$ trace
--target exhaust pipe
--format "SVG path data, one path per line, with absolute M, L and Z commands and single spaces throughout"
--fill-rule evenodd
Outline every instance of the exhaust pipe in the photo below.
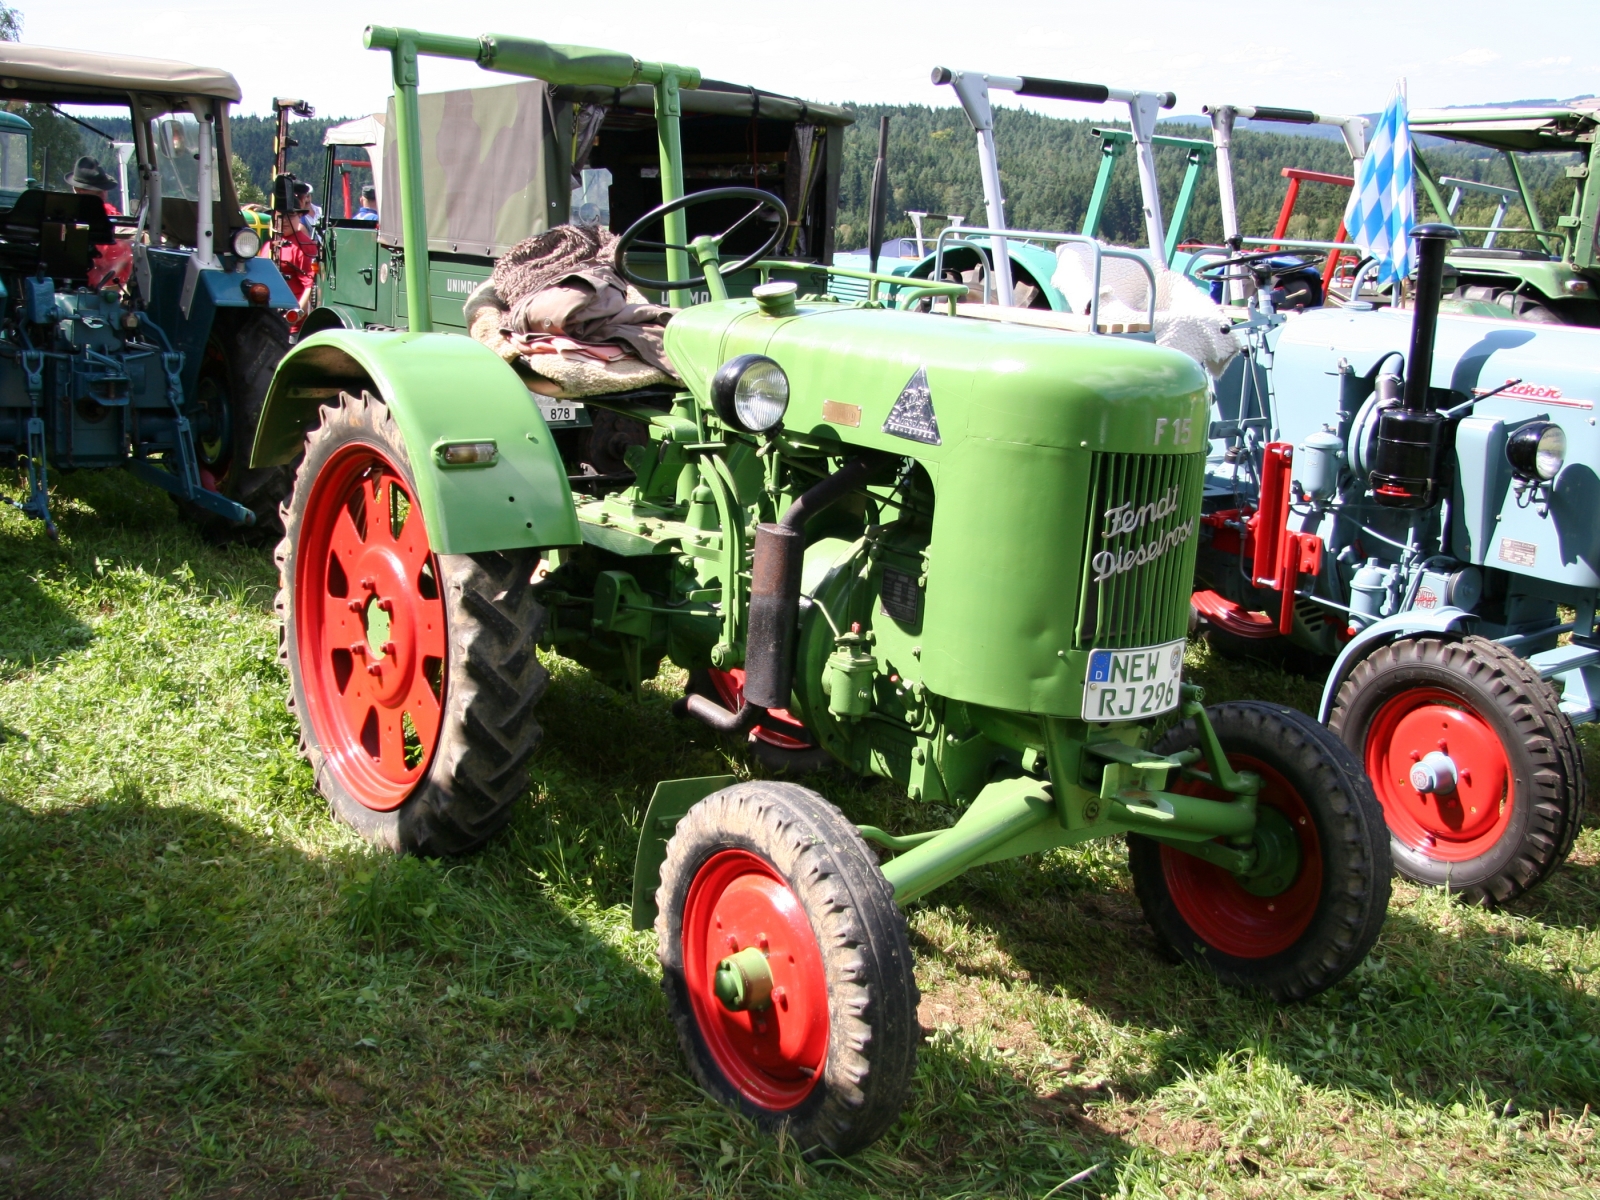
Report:
M 1438 458 L 1445 419 L 1432 402 L 1430 388 L 1445 259 L 1450 242 L 1461 236 L 1453 226 L 1435 223 L 1416 226 L 1410 235 L 1417 240 L 1418 269 L 1412 329 L 1401 404 L 1380 414 L 1370 481 L 1376 502 L 1387 507 L 1414 509 L 1430 507 L 1437 498 Z
M 793 675 L 806 521 L 865 484 L 885 460 L 879 453 L 858 456 L 796 498 L 778 522 L 757 525 L 747 631 L 743 706 L 736 714 L 699 695 L 686 697 L 674 705 L 675 714 L 692 716 L 722 733 L 738 734 L 762 723 L 769 709 L 786 709 L 790 702 Z

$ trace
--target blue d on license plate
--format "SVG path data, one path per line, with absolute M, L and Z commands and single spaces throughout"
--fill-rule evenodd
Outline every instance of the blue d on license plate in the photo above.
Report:
M 1144 719 L 1167 711 L 1177 706 L 1185 642 L 1180 640 L 1159 646 L 1125 650 L 1096 650 L 1091 653 L 1084 688 L 1082 715 L 1084 720 L 1097 723 Z

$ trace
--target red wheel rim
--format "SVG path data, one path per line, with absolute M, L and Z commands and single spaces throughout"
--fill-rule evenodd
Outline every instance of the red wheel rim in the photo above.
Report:
M 1288 888 L 1274 896 L 1259 896 L 1246 891 L 1231 872 L 1166 845 L 1161 847 L 1161 862 L 1167 888 L 1176 908 L 1192 930 L 1215 950 L 1240 959 L 1262 959 L 1289 949 L 1307 929 L 1320 903 L 1323 874 L 1319 837 L 1310 810 L 1300 795 L 1280 773 L 1253 757 L 1229 755 L 1233 767 L 1253 771 L 1263 779 L 1257 807 L 1273 807 L 1286 818 L 1298 837 L 1301 856 L 1300 870 Z M 1185 779 L 1173 791 L 1227 801 L 1234 797 L 1211 785 Z
M 760 725 L 751 732 L 754 739 L 784 750 L 808 750 L 816 748 L 811 741 L 805 740 L 804 725 L 786 709 L 769 710 L 769 716 L 796 729 L 797 733 L 794 737 Z M 720 701 L 725 708 L 737 713 L 742 708 L 745 673 L 743 667 L 726 670 L 711 668 L 709 674 Z
M 1460 863 L 1483 855 L 1501 839 L 1511 819 L 1515 800 L 1515 782 L 1504 743 L 1491 725 L 1469 703 L 1440 689 L 1416 689 L 1391 698 L 1381 706 L 1371 722 L 1365 745 L 1364 764 L 1383 809 L 1390 832 L 1400 843 L 1435 860 Z M 1412 765 L 1431 752 L 1446 753 L 1457 769 L 1456 787 L 1448 793 L 1422 793 L 1411 782 Z
M 419 507 L 392 462 L 377 448 L 357 444 L 337 450 L 314 480 L 302 519 L 294 582 L 297 649 L 311 726 L 330 769 L 361 804 L 376 811 L 391 811 L 403 802 L 428 769 L 441 729 L 446 648 L 445 615 L 435 562 Z
M 828 989 L 820 947 L 799 898 L 765 859 L 744 850 L 725 850 L 710 858 L 692 881 L 685 904 L 682 935 L 685 981 L 696 1020 L 712 1059 L 732 1086 L 748 1101 L 769 1110 L 788 1110 L 803 1101 L 819 1080 L 827 1053 L 830 1023 Z M 763 1012 L 729 1012 L 712 989 L 717 964 L 726 956 L 753 945 L 765 951 L 773 980 L 772 1002 Z

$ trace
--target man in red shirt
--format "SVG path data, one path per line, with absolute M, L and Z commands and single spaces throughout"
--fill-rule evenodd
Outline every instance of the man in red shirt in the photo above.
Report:
M 126 283 L 132 269 L 132 249 L 126 241 L 118 239 L 115 243 L 98 247 L 98 259 L 90 270 L 87 281 L 89 286 L 96 289 L 106 286 L 120 287 Z M 121 215 L 118 209 L 107 198 L 109 192 L 117 186 L 117 181 L 106 172 L 94 157 L 84 156 L 78 159 L 73 171 L 64 177 L 66 184 L 77 194 L 95 196 L 103 203 L 106 213 L 111 216 Z

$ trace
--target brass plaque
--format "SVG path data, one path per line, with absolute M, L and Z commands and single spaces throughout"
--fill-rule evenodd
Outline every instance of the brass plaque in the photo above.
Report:
M 843 426 L 858 428 L 861 423 L 862 410 L 859 405 L 849 404 L 831 400 L 824 400 L 822 407 L 822 416 L 825 421 Z

